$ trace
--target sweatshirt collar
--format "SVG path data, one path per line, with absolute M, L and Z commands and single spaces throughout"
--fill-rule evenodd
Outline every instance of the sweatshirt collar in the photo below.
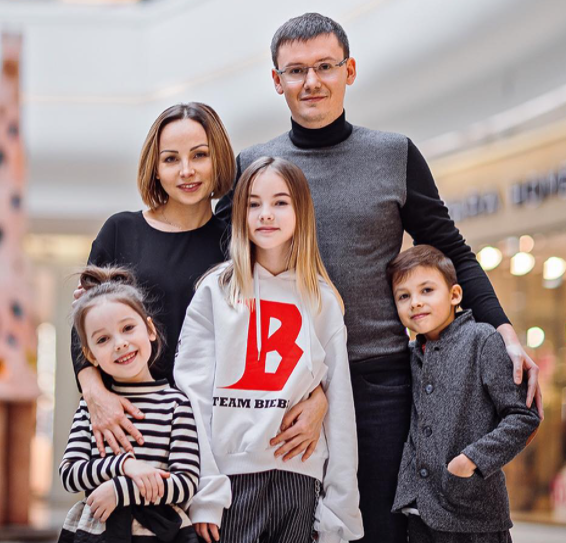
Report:
M 309 149 L 327 147 L 336 145 L 346 140 L 351 134 L 353 130 L 353 125 L 346 121 L 345 114 L 345 110 L 339 117 L 329 125 L 316 129 L 311 129 L 303 127 L 292 119 L 291 120 L 292 127 L 289 133 L 289 137 L 295 146 L 304 149 Z
M 164 390 L 170 386 L 166 378 L 158 380 L 146 382 L 126 383 L 118 382 L 114 380 L 112 382 L 111 387 L 113 391 L 119 394 L 145 394 Z

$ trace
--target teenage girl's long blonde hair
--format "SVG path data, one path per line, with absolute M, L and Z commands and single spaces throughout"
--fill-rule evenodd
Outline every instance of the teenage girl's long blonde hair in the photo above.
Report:
M 219 277 L 220 284 L 227 290 L 229 304 L 235 307 L 238 302 L 251 300 L 253 296 L 253 269 L 255 262 L 255 250 L 249 236 L 248 221 L 249 198 L 254 180 L 262 173 L 269 169 L 277 173 L 287 184 L 296 218 L 295 230 L 292 240 L 287 262 L 287 269 L 295 270 L 297 285 L 300 294 L 320 311 L 321 305 L 320 276 L 332 288 L 344 313 L 344 307 L 342 298 L 333 284 L 321 259 L 316 236 L 315 213 L 308 182 L 300 168 L 294 164 L 282 158 L 262 157 L 253 162 L 243 173 L 235 189 L 232 212 L 232 234 L 230 248 L 231 261 Z

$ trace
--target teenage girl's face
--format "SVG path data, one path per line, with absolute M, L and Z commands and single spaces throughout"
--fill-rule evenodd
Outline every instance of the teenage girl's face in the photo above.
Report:
M 190 119 L 184 119 L 169 123 L 163 129 L 160 135 L 157 175 L 161 185 L 169 197 L 168 205 L 173 204 L 178 204 L 186 206 L 210 206 L 210 195 L 213 189 L 213 167 L 206 133 L 201 124 Z
M 287 183 L 280 175 L 269 167 L 255 178 L 251 187 L 248 205 L 248 226 L 250 239 L 256 247 L 256 253 L 259 260 L 264 254 L 281 258 L 281 264 L 286 261 L 295 229 L 296 217 Z
M 153 380 L 149 371 L 148 364 L 152 351 L 151 342 L 156 340 L 155 330 L 150 318 L 146 323 L 137 312 L 127 305 L 116 301 L 104 301 L 93 306 L 86 315 L 84 322 L 85 333 L 88 344 L 88 358 L 92 363 L 101 367 L 103 371 L 122 382 L 140 382 Z

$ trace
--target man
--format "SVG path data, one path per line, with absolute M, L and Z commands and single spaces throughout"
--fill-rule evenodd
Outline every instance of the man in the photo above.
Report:
M 411 402 L 408 339 L 397 316 L 394 301 L 385 273 L 386 265 L 399 253 L 404 230 L 413 237 L 415 244 L 430 244 L 445 253 L 455 264 L 464 293 L 463 305 L 472 309 L 477 320 L 492 324 L 502 335 L 515 366 L 514 379 L 520 383 L 524 366 L 529 372 L 529 406 L 536 392 L 538 406 L 541 402 L 536 383 L 538 369 L 524 352 L 486 276 L 448 214 L 424 158 L 408 138 L 352 125 L 345 120 L 344 101 L 346 87 L 356 80 L 356 62 L 350 56 L 348 40 L 341 26 L 330 19 L 314 12 L 287 21 L 275 34 L 270 48 L 274 65 L 272 75 L 276 91 L 284 96 L 291 113 L 292 130 L 268 142 L 244 150 L 237 159 L 239 174 L 255 159 L 263 155 L 284 157 L 302 168 L 309 182 L 316 210 L 319 243 L 324 262 L 345 303 L 349 353 L 356 410 L 359 447 L 358 477 L 365 536 L 362 541 L 385 543 L 407 541 L 404 516 L 391 514 L 402 448 L 408 432 Z M 277 438 L 296 454 L 301 438 L 288 429 Z M 228 195 L 217 206 L 217 215 L 230 219 L 231 199 Z

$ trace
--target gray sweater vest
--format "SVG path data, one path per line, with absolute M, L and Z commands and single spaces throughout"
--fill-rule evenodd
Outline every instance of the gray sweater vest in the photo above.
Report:
M 351 362 L 401 353 L 407 349 L 408 339 L 398 318 L 391 291 L 385 276 L 386 265 L 398 254 L 402 243 L 403 229 L 400 212 L 406 198 L 407 138 L 397 134 L 375 131 L 355 126 L 352 135 L 336 146 L 302 150 L 292 144 L 287 133 L 265 143 L 248 148 L 239 155 L 242 172 L 253 161 L 262 156 L 274 156 L 288 159 L 300 167 L 308 179 L 316 212 L 318 240 L 323 260 L 332 279 L 343 298 L 346 308 L 345 322 L 348 328 L 348 349 Z

